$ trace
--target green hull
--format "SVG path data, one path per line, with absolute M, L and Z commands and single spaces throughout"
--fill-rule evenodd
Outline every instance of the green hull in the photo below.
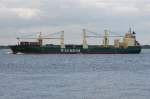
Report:
M 89 45 L 88 49 L 84 49 L 83 50 L 82 45 L 69 45 L 65 47 L 67 48 L 59 48 L 61 47 L 57 45 L 49 46 L 41 46 L 43 47 L 37 46 L 29 46 L 17 45 L 13 45 L 15 46 L 10 46 L 11 49 L 14 54 L 18 53 L 33 54 L 139 54 L 141 51 L 141 47 L 139 46 L 134 46 L 126 48 L 120 47 L 122 48 L 115 48 L 112 46 L 113 47 L 109 47 L 107 48 L 96 45 L 90 46 Z

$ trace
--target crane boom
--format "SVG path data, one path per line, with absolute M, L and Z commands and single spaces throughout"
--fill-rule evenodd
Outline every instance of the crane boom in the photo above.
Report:
M 38 39 L 36 38 L 16 38 L 19 39 Z M 60 38 L 41 38 L 44 39 L 62 39 Z
M 85 36 L 88 38 L 103 38 L 105 36 Z M 107 36 L 110 37 L 125 37 L 123 36 Z
M 58 34 L 58 33 L 61 34 L 60 37 L 47 37 L 50 35 L 44 36 L 42 36 L 42 32 L 41 31 L 39 35 L 37 36 L 39 37 L 19 37 L 15 38 L 19 41 L 20 44 L 20 39 L 36 39 L 40 46 L 42 46 L 44 38 L 45 39 L 56 39 L 60 40 L 61 48 L 65 48 L 64 41 L 64 31 L 60 31 L 62 32 L 53 33 L 53 35 Z

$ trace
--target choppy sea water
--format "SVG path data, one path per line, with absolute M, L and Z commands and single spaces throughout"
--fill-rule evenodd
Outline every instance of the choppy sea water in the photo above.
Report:
M 44 55 L 26 55 L 22 54 L 18 55 L 14 55 L 10 53 L 9 54 L 10 50 L 0 50 L 0 99 L 149 99 L 150 95 L 150 50 L 143 50 L 141 54 L 136 54 L 132 55 L 128 54 L 122 55 L 121 54 L 117 55 L 85 55 L 50 55 L 52 54 Z

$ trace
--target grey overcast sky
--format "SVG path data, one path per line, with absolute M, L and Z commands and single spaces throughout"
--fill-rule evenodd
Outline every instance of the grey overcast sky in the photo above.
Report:
M 15 44 L 17 41 L 14 39 L 18 36 L 27 35 L 37 32 L 41 31 L 45 33 L 51 33 L 63 30 L 65 30 L 65 42 L 68 43 L 81 43 L 82 41 L 82 28 L 85 28 L 89 30 L 97 32 L 102 33 L 104 29 L 108 29 L 119 34 L 119 33 L 123 35 L 126 31 L 127 32 L 129 27 L 132 27 L 135 31 L 137 33 L 137 37 L 141 44 L 150 44 L 150 0 L 0 0 L 0 45 Z

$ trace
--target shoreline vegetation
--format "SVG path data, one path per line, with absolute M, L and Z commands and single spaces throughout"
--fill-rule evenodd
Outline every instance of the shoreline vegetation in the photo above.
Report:
M 142 47 L 142 49 L 150 49 L 150 45 L 141 45 Z M 9 47 L 7 46 L 0 45 L 0 49 L 9 49 Z
M 9 47 L 7 46 L 0 45 L 0 49 L 9 49 Z
M 142 49 L 150 49 L 150 45 L 142 45 Z

